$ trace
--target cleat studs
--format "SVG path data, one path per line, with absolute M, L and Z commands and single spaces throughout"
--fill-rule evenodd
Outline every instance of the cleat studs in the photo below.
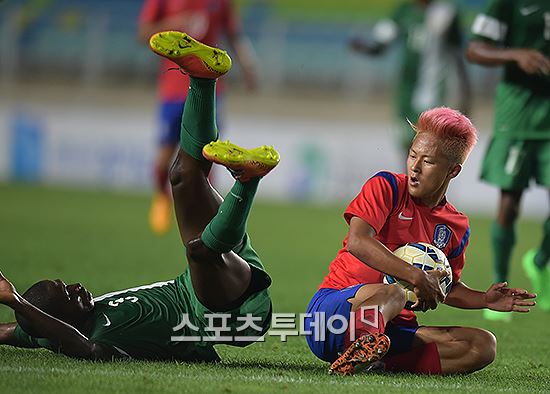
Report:
M 375 341 L 375 337 L 373 335 L 369 335 L 367 339 L 368 341 L 372 343 L 373 342 Z

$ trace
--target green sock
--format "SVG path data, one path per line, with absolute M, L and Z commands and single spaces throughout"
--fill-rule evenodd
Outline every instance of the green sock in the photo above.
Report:
M 516 238 L 515 229 L 514 225 L 504 228 L 499 223 L 494 222 L 491 229 L 492 246 L 494 255 L 494 268 L 495 280 L 498 282 L 503 282 L 507 280 L 511 253 L 515 244 Z
M 207 247 L 219 253 L 225 253 L 230 251 L 239 245 L 242 241 L 245 234 L 247 221 L 254 197 L 257 190 L 260 179 L 259 177 L 244 183 L 236 181 L 234 185 L 219 208 L 218 212 L 206 227 L 201 236 L 202 240 Z
M 542 270 L 547 265 L 550 255 L 550 218 L 547 218 L 543 225 L 543 239 L 539 249 L 536 255 L 534 260 L 536 266 Z
M 216 124 L 215 101 L 215 92 L 216 80 L 196 78 L 190 77 L 190 88 L 185 102 L 181 125 L 180 144 L 183 150 L 196 159 L 201 160 L 205 160 L 202 155 L 202 149 L 205 145 L 218 138 L 218 132 Z

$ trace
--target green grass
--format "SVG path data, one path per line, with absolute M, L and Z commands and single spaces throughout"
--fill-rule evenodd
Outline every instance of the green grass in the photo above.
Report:
M 512 324 L 500 324 L 483 321 L 480 311 L 461 311 L 442 306 L 437 311 L 419 315 L 422 324 L 478 326 L 494 331 L 499 341 L 497 360 L 486 369 L 468 376 L 436 377 L 402 375 L 359 375 L 349 378 L 329 376 L 326 372 L 327 366 L 311 354 L 303 338 L 293 338 L 284 344 L 274 337 L 243 349 L 218 346 L 223 362 L 217 365 L 137 362 L 95 363 L 74 360 L 42 350 L 28 350 L 0 347 L 0 392 L 138 392 L 299 392 L 418 392 L 458 390 L 473 392 L 550 392 L 550 347 L 548 339 L 550 315 L 536 309 L 526 316 L 515 315 Z M 172 278 L 182 272 L 185 266 L 183 250 L 175 229 L 165 237 L 152 236 L 146 225 L 147 197 L 138 195 L 77 191 L 20 185 L 0 185 L 0 268 L 21 291 L 39 279 L 59 277 L 69 282 L 80 281 L 96 294 Z M 248 230 L 274 281 L 271 288 L 275 312 L 303 312 L 341 243 L 346 227 L 341 216 L 343 207 L 317 207 L 306 205 L 282 205 L 263 202 L 255 205 Z M 489 218 L 471 218 L 472 236 L 463 280 L 474 288 L 486 289 L 490 281 Z M 518 241 L 512 271 L 513 285 L 529 287 L 518 263 L 521 255 L 541 238 L 540 222 L 523 220 L 518 226 Z M 13 315 L 8 308 L 0 305 L 0 321 L 12 321 Z

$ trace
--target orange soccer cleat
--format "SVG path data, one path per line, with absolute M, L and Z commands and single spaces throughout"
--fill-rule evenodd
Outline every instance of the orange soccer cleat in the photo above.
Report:
M 353 342 L 347 350 L 337 359 L 333 362 L 329 368 L 329 373 L 333 374 L 350 375 L 354 374 L 356 366 L 368 367 L 381 359 L 386 354 L 390 347 L 390 340 L 384 333 L 372 333 L 363 335 Z

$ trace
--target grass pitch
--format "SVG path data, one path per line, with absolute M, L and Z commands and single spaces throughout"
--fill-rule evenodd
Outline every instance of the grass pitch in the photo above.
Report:
M 327 375 L 327 364 L 316 359 L 310 352 L 303 337 L 294 337 L 283 343 L 275 336 L 267 336 L 265 341 L 243 349 L 221 346 L 217 348 L 223 361 L 215 365 L 166 362 L 131 362 L 97 363 L 74 360 L 42 350 L 25 350 L 0 346 L 0 393 L 47 392 L 201 392 L 287 392 L 291 393 L 322 392 L 425 392 L 459 390 L 466 392 L 550 392 L 550 314 L 535 309 L 527 315 L 516 315 L 510 324 L 483 321 L 480 311 L 463 311 L 441 306 L 437 310 L 419 315 L 420 324 L 477 326 L 491 330 L 498 337 L 498 357 L 492 365 L 472 375 L 454 377 L 398 375 L 359 375 L 349 378 Z M 153 237 L 146 224 L 148 197 L 117 193 L 88 192 L 20 185 L 0 185 L 0 268 L 21 292 L 38 280 L 46 278 L 61 278 L 68 282 L 80 281 L 96 295 L 111 291 L 173 278 L 183 271 L 186 263 L 176 228 L 164 237 Z M 249 224 L 249 232 L 257 249 L 273 279 L 271 290 L 275 312 L 300 313 L 304 311 L 340 245 L 346 230 L 341 214 L 345 206 L 315 207 L 307 205 L 282 205 L 262 202 L 255 204 Z M 486 289 L 490 282 L 489 218 L 472 217 L 471 222 L 472 234 L 463 280 L 473 288 Z M 523 220 L 518 225 L 518 243 L 515 251 L 511 277 L 513 286 L 529 286 L 519 264 L 521 254 L 541 240 L 540 222 Z M 13 315 L 7 307 L 0 306 L 0 321 L 13 321 Z

